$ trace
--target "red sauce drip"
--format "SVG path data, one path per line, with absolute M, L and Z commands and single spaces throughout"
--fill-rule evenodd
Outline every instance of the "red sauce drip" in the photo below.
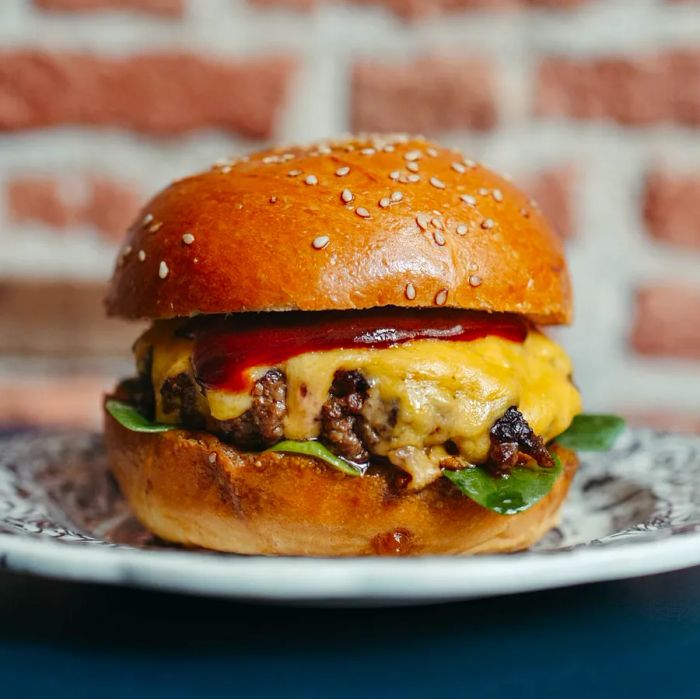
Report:
M 454 341 L 469 341 L 493 334 L 517 343 L 523 342 L 528 332 L 528 321 L 522 317 L 510 314 L 491 314 L 455 309 L 423 310 L 380 308 L 364 311 L 251 313 L 197 318 L 189 321 L 176 334 L 195 339 L 193 362 L 197 380 L 206 387 L 241 392 L 251 385 L 246 370 L 255 366 L 273 366 L 302 353 L 343 348 L 384 348 L 417 339 L 442 339 Z

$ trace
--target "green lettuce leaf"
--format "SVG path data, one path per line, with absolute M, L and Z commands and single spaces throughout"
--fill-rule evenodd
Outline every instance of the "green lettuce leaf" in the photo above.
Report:
M 348 475 L 355 476 L 362 475 L 362 470 L 332 453 L 322 443 L 315 441 L 298 441 L 286 440 L 276 444 L 267 450 L 274 452 L 295 453 L 314 457 L 319 459 Z M 181 428 L 176 425 L 158 423 L 150 421 L 129 404 L 118 400 L 111 399 L 106 402 L 106 408 L 110 415 L 124 427 L 129 430 L 137 432 L 158 433 Z
M 128 430 L 137 432 L 156 433 L 164 432 L 180 428 L 179 426 L 153 422 L 149 420 L 135 409 L 136 408 L 129 404 L 118 400 L 111 399 L 106 402 L 105 408 L 115 420 Z
M 601 414 L 582 414 L 575 416 L 569 428 L 556 438 L 556 442 L 567 448 L 584 451 L 607 451 L 612 447 L 625 426 L 625 421 L 618 416 Z
M 506 476 L 494 476 L 486 467 L 476 466 L 457 471 L 444 470 L 443 475 L 451 481 L 468 497 L 483 507 L 502 515 L 513 515 L 528 509 L 545 497 L 551 490 L 562 471 L 562 465 L 556 454 L 552 453 L 555 464 L 552 468 L 516 466 Z
M 357 467 L 334 454 L 321 443 L 317 441 L 302 441 L 284 440 L 269 448 L 267 451 L 300 454 L 317 458 L 327 463 L 337 469 L 348 475 L 355 476 L 362 475 L 363 471 Z

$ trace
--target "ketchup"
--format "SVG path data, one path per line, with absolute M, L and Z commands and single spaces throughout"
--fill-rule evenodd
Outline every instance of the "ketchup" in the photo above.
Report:
M 193 361 L 196 379 L 205 387 L 239 392 L 249 387 L 251 382 L 245 370 L 255 366 L 273 366 L 291 357 L 307 352 L 345 348 L 386 348 L 412 340 L 425 339 L 445 339 L 453 341 L 467 341 L 494 335 L 522 344 L 528 332 L 528 322 L 521 316 L 499 313 L 490 314 L 456 309 L 428 309 L 376 308 L 363 311 L 293 312 L 244 313 L 227 316 L 203 316 L 189 321 L 177 331 L 178 335 L 195 339 Z

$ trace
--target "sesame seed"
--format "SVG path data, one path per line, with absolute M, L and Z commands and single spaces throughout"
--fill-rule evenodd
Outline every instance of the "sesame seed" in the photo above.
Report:
M 461 196 L 460 194 L 460 199 L 465 203 L 474 206 L 477 202 L 476 198 L 471 195 L 467 194 L 462 194 Z
M 217 459 L 217 455 L 216 452 L 210 452 L 208 456 L 208 461 L 212 464 L 216 463 Z
M 464 159 L 463 163 L 467 168 L 471 168 L 476 166 L 476 162 L 472 160 L 468 159 Z
M 479 267 L 478 263 L 472 262 L 469 265 L 469 269 L 472 271 L 478 271 Z
M 318 149 L 319 154 L 328 155 L 332 153 L 332 149 L 327 146 L 323 146 Z
M 146 257 L 146 254 L 144 250 L 142 249 L 138 251 L 137 256 L 139 261 L 141 262 L 145 261 Z
M 421 151 L 417 150 L 413 150 L 405 153 L 404 156 L 405 160 L 410 161 L 414 161 L 419 159 L 423 156 L 422 155 Z
M 431 220 L 432 225 L 438 229 L 443 231 L 444 227 L 442 222 L 439 218 L 435 217 L 434 216 Z
M 344 203 L 349 203 L 354 199 L 354 195 L 352 193 L 349 189 L 344 189 L 341 193 L 341 198 Z
M 232 166 L 228 165 L 224 166 L 223 166 L 220 171 L 224 174 L 229 174 L 232 170 Z
M 458 162 L 452 162 L 451 164 L 451 168 L 456 172 L 462 174 L 466 172 L 466 169 L 464 165 Z
M 422 230 L 427 230 L 429 224 L 429 220 L 427 215 L 423 214 L 418 214 L 416 217 L 416 222 Z
M 391 199 L 388 197 L 384 197 L 380 199 L 378 203 L 381 208 L 387 208 L 389 207 L 391 203 Z
M 383 147 L 383 151 L 387 153 L 391 153 L 395 151 L 395 147 L 394 146 L 389 144 Z
M 523 217 L 528 218 L 529 218 L 530 214 L 528 210 L 524 208 L 520 208 L 520 213 Z
M 193 234 L 189 233 L 185 233 L 182 237 L 182 241 L 187 245 L 191 245 L 195 240 L 195 238 Z
M 152 222 L 154 218 L 152 214 L 151 213 L 147 213 L 144 217 L 142 223 L 143 226 L 147 225 Z
M 361 154 L 366 155 L 373 155 L 377 152 L 374 148 L 368 147 L 366 148 L 361 149 Z
M 123 248 L 122 252 L 122 256 L 126 257 L 127 256 L 132 252 L 132 247 L 131 245 L 127 245 Z
M 486 188 L 482 188 L 479 188 L 478 193 L 479 195 L 484 196 L 488 195 L 489 194 L 489 190 Z
M 159 267 L 158 274 L 161 279 L 165 279 L 168 275 L 169 273 L 169 269 L 167 264 L 165 261 L 161 261 L 159 265 Z
M 416 162 L 407 162 L 406 167 L 409 171 L 414 172 L 418 172 L 419 170 L 419 164 Z
M 441 306 L 446 304 L 448 293 L 447 289 L 442 289 L 435 295 L 435 304 Z
M 426 149 L 426 153 L 431 157 L 437 157 L 438 153 L 438 151 L 434 148 L 431 147 Z
M 443 235 L 440 230 L 437 230 L 433 232 L 433 237 L 437 245 L 441 246 L 445 246 L 446 241 Z
M 394 191 L 391 195 L 391 200 L 394 202 L 400 202 L 403 198 L 403 194 L 399 191 Z
M 337 169 L 335 173 L 336 176 L 341 177 L 346 176 L 350 171 L 350 167 L 346 166 Z
M 490 229 L 494 227 L 495 223 L 492 219 L 488 218 L 485 218 L 481 223 L 481 227 L 484 229 Z
M 148 229 L 149 232 L 154 233 L 158 231 L 162 226 L 162 222 L 154 222 Z
M 277 163 L 279 160 L 277 156 L 267 156 L 262 159 L 263 164 L 268 164 Z
M 368 210 L 366 208 L 362 207 L 358 207 L 355 209 L 355 213 L 359 216 L 363 218 L 370 218 L 370 214 Z
M 314 175 L 308 175 L 304 181 L 306 185 L 314 185 L 318 184 L 318 180 L 316 176 Z
M 459 224 L 456 229 L 457 234 L 462 236 L 467 234 L 468 230 L 468 226 L 465 224 Z
M 410 300 L 414 300 L 416 296 L 416 291 L 415 287 L 413 283 L 408 283 L 405 288 L 405 294 L 406 298 Z
M 498 202 L 502 202 L 503 200 L 503 195 L 500 189 L 494 189 L 492 192 L 492 196 L 494 200 Z
M 429 179 L 430 184 L 436 188 L 440 189 L 444 189 L 445 188 L 445 184 L 438 178 L 434 176 Z
M 400 172 L 396 170 L 394 171 L 393 171 L 389 174 L 389 178 L 395 181 L 399 180 L 400 176 Z
M 476 275 L 471 275 L 469 278 L 469 282 L 472 287 L 476 287 L 480 286 L 482 282 L 482 278 L 480 276 Z
M 303 172 L 302 171 L 298 169 L 294 169 L 292 170 L 291 170 L 286 174 L 290 177 L 295 177 L 301 174 Z
M 315 249 L 320 250 L 324 248 L 329 244 L 330 240 L 329 236 L 325 235 L 317 236 L 312 242 L 312 247 Z
M 277 196 L 271 196 L 269 200 L 272 204 L 276 203 L 278 199 Z
M 406 180 L 407 182 L 416 183 L 420 181 L 421 179 L 420 175 L 416 174 L 411 174 L 407 176 Z

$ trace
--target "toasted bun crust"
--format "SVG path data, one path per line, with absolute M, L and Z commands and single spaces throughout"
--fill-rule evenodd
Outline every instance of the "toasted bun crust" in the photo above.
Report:
M 154 319 L 203 313 L 222 313 L 246 311 L 356 309 L 388 305 L 418 307 L 444 305 L 474 310 L 516 312 L 541 323 L 569 322 L 571 314 L 570 281 L 560 242 L 534 204 L 509 182 L 480 165 L 467 162 L 459 153 L 418 138 L 383 136 L 327 142 L 307 148 L 274 149 L 220 165 L 207 172 L 174 182 L 149 202 L 129 232 L 108 292 L 107 307 L 110 315 Z
M 440 479 L 419 492 L 397 492 L 383 475 L 349 477 L 314 459 L 296 455 L 242 453 L 208 433 L 179 430 L 154 434 L 137 433 L 125 429 L 105 412 L 105 435 L 109 462 L 123 492 L 140 521 L 161 538 L 186 545 L 242 554 L 332 556 L 493 553 L 521 550 L 535 543 L 558 522 L 558 513 L 578 464 L 575 454 L 560 447 L 555 447 L 566 470 L 550 494 L 533 508 L 515 516 L 502 516 L 486 510 L 461 494 L 447 479 Z

